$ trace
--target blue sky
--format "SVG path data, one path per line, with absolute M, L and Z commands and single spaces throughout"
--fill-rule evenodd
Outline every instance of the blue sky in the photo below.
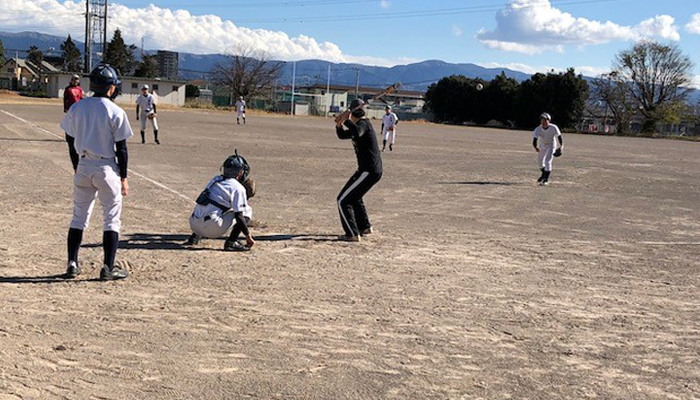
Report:
M 507 66 L 527 72 L 556 68 L 575 67 L 589 75 L 606 70 L 617 52 L 631 46 L 635 39 L 646 38 L 678 44 L 696 63 L 696 75 L 700 76 L 700 1 L 690 0 L 413 0 L 239 0 L 232 1 L 202 0 L 198 2 L 179 0 L 159 0 L 151 1 L 121 0 L 113 4 L 109 27 L 121 26 L 127 40 L 138 43 L 144 36 L 147 48 L 160 48 L 201 53 L 231 51 L 242 42 L 282 59 L 322 58 L 328 60 L 390 65 L 428 59 L 439 59 L 451 62 L 469 62 L 487 66 Z M 0 0 L 0 9 L 11 10 L 9 17 L 0 18 L 0 30 L 18 31 L 29 27 L 51 33 L 70 32 L 82 38 L 82 2 L 47 0 Z M 32 14 L 22 15 L 28 3 L 35 7 Z M 17 14 L 17 21 L 7 21 Z

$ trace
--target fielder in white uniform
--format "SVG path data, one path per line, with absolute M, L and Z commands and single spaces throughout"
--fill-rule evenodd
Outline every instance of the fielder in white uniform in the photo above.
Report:
M 395 145 L 396 133 L 396 129 L 398 122 L 398 116 L 392 112 L 392 108 L 389 104 L 385 108 L 385 114 L 382 118 L 383 147 L 382 152 L 384 152 L 390 135 L 391 135 L 391 142 L 389 147 L 390 151 L 393 151 L 393 146 Z
M 148 92 L 149 86 L 145 84 L 141 87 L 142 93 L 136 100 L 136 119 L 141 121 L 141 132 L 142 144 L 145 144 L 145 134 L 147 121 L 151 121 L 154 132 L 155 143 L 160 144 L 158 137 L 158 127 L 156 115 L 157 111 L 156 109 L 157 105 L 155 96 Z
M 96 198 L 99 198 L 103 210 L 104 228 L 103 240 L 104 254 L 104 264 L 100 274 L 102 280 L 124 279 L 128 276 L 128 271 L 114 267 L 121 224 L 122 196 L 128 195 L 127 166 L 128 155 L 126 142 L 133 134 L 126 113 L 112 101 L 119 93 L 121 82 L 115 70 L 110 65 L 100 65 L 90 74 L 90 88 L 94 93 L 93 97 L 87 98 L 72 106 L 61 123 L 61 128 L 65 131 L 72 158 L 78 161 L 73 166 L 75 171 L 73 199 L 73 215 L 68 235 L 68 266 L 66 274 L 67 278 L 74 278 L 81 273 L 78 261 L 78 254 L 84 232 L 87 228 Z
M 553 160 L 556 154 L 560 155 L 563 148 L 563 140 L 560 129 L 555 125 L 551 123 L 551 116 L 547 113 L 543 113 L 540 117 L 541 125 L 536 128 L 533 133 L 533 146 L 538 155 L 538 163 L 542 173 L 537 182 L 544 186 L 549 185 L 549 178 L 552 170 Z M 558 142 L 558 150 L 557 147 L 557 140 Z
M 231 232 L 224 245 L 224 251 L 249 251 L 255 242 L 247 226 L 252 217 L 252 209 L 248 203 L 247 191 L 242 182 L 246 181 L 249 170 L 247 163 L 244 159 L 236 154 L 227 158 L 222 167 L 222 175 L 214 176 L 197 199 L 195 207 L 189 221 L 193 233 L 185 244 L 190 245 L 197 245 L 202 238 L 220 238 Z M 242 232 L 247 240 L 245 245 L 238 242 L 238 237 Z
M 240 120 L 242 117 L 244 125 L 246 122 L 246 117 L 245 112 L 246 106 L 246 102 L 243 97 L 244 96 L 239 96 L 238 100 L 235 104 L 237 112 L 237 124 L 240 124 Z

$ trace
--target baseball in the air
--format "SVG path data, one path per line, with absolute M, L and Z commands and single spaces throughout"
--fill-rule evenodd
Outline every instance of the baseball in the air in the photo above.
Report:
M 479 91 L 480 91 L 484 88 L 483 84 L 479 83 L 476 85 L 476 89 Z

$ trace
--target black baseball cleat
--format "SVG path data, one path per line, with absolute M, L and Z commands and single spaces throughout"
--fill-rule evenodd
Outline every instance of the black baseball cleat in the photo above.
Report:
M 127 278 L 129 274 L 127 270 L 115 267 L 110 268 L 106 265 L 104 265 L 100 273 L 100 280 L 105 281 L 118 280 Z
M 192 233 L 188 239 L 184 244 L 186 246 L 194 246 L 199 244 L 200 243 L 201 237 L 198 235 L 194 233 Z
M 369 228 L 362 230 L 360 233 L 361 236 L 367 236 L 373 234 L 374 232 L 372 227 L 369 227 Z
M 544 180 L 545 172 L 544 168 L 541 168 L 541 175 L 538 179 L 537 182 L 540 183 Z
M 393 152 L 393 144 L 390 144 L 389 147 L 390 151 Z
M 76 261 L 69 261 L 65 275 L 66 279 L 71 279 L 75 278 L 79 275 L 81 274 L 81 270 Z
M 155 140 L 155 142 L 158 146 L 160 143 L 160 141 L 159 140 Z
M 344 235 L 340 235 L 338 238 L 339 241 L 352 242 L 360 242 L 361 240 L 360 236 Z
M 225 244 L 224 245 L 224 251 L 237 252 L 246 252 L 251 250 L 251 248 L 238 242 L 239 241 L 231 240 L 226 240 Z

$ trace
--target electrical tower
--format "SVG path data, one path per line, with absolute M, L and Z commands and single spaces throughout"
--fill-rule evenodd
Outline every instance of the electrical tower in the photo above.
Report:
M 103 58 L 107 43 L 107 24 L 108 0 L 86 0 L 85 46 L 84 53 L 84 69 L 86 73 L 89 73 L 98 59 L 100 60 Z

